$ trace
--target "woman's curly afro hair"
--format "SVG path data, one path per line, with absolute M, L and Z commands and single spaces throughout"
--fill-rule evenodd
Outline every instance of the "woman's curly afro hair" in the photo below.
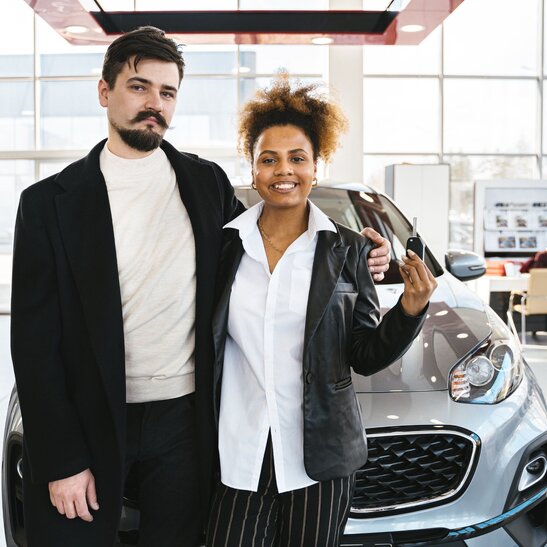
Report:
M 257 140 L 263 131 L 274 126 L 294 125 L 302 129 L 311 142 L 315 160 L 321 158 L 327 163 L 338 146 L 341 133 L 346 131 L 348 122 L 340 107 L 319 90 L 321 83 L 304 83 L 297 81 L 291 82 L 287 74 L 283 73 L 276 78 L 269 88 L 258 91 L 253 99 L 249 100 L 243 107 L 240 115 L 238 133 L 240 150 L 248 160 L 252 161 L 254 148 Z

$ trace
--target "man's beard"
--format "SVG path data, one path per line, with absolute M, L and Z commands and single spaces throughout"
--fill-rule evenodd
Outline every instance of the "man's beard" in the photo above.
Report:
M 122 140 L 130 147 L 138 151 L 147 152 L 151 151 L 159 147 L 163 139 L 164 136 L 150 129 L 127 129 L 116 127 L 115 128 Z
M 127 129 L 119 126 L 111 122 L 114 128 L 120 136 L 124 143 L 136 150 L 144 152 L 149 152 L 159 147 L 163 139 L 163 135 L 150 128 L 144 129 Z M 135 118 L 131 120 L 131 123 L 137 123 L 153 116 L 157 121 L 160 127 L 167 129 L 168 125 L 165 119 L 158 113 L 151 111 L 142 111 Z

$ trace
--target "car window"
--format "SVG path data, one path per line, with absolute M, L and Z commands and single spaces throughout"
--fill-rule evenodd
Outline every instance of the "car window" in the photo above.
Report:
M 404 254 L 407 240 L 412 235 L 412 225 L 388 198 L 380 194 L 348 190 L 336 188 L 313 188 L 309 198 L 326 214 L 335 221 L 359 232 L 366 226 L 370 226 L 391 242 L 392 252 L 390 265 L 381 284 L 402 283 L 397 262 L 397 258 Z M 247 208 L 260 201 L 260 197 L 256 191 L 247 189 L 236 189 L 236 195 Z M 426 249 L 425 263 L 435 276 L 441 275 L 443 270 L 427 247 Z

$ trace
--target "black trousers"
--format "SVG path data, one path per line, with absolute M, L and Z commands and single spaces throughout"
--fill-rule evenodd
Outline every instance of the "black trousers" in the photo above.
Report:
M 206 545 L 212 547 L 337 547 L 347 521 L 355 482 L 355 475 L 339 479 L 320 482 L 308 487 L 279 494 L 276 487 L 273 454 L 270 441 L 268 441 L 257 492 L 252 492 L 233 489 L 222 484 L 218 485 L 209 520 Z
M 127 405 L 127 443 L 126 472 L 135 482 L 140 510 L 139 547 L 195 547 L 201 534 L 198 492 L 196 444 L 195 404 L 194 393 L 177 399 Z

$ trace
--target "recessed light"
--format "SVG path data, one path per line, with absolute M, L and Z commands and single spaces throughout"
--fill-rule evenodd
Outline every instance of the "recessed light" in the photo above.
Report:
M 403 31 L 401 32 L 414 33 L 421 32 L 425 30 L 425 26 L 417 24 L 408 24 L 399 28 L 398 30 Z
M 387 415 L 386 417 L 391 420 L 396 420 L 400 418 L 398 415 Z
M 316 37 L 311 39 L 311 42 L 315 45 L 328 45 L 333 43 L 333 38 L 329 37 Z
M 80 25 L 70 25 L 66 27 L 65 26 L 64 31 L 70 34 L 82 34 L 88 32 L 88 27 Z
M 457 335 L 457 338 L 460 339 L 464 339 L 468 338 L 469 335 L 466 333 L 461 333 Z

